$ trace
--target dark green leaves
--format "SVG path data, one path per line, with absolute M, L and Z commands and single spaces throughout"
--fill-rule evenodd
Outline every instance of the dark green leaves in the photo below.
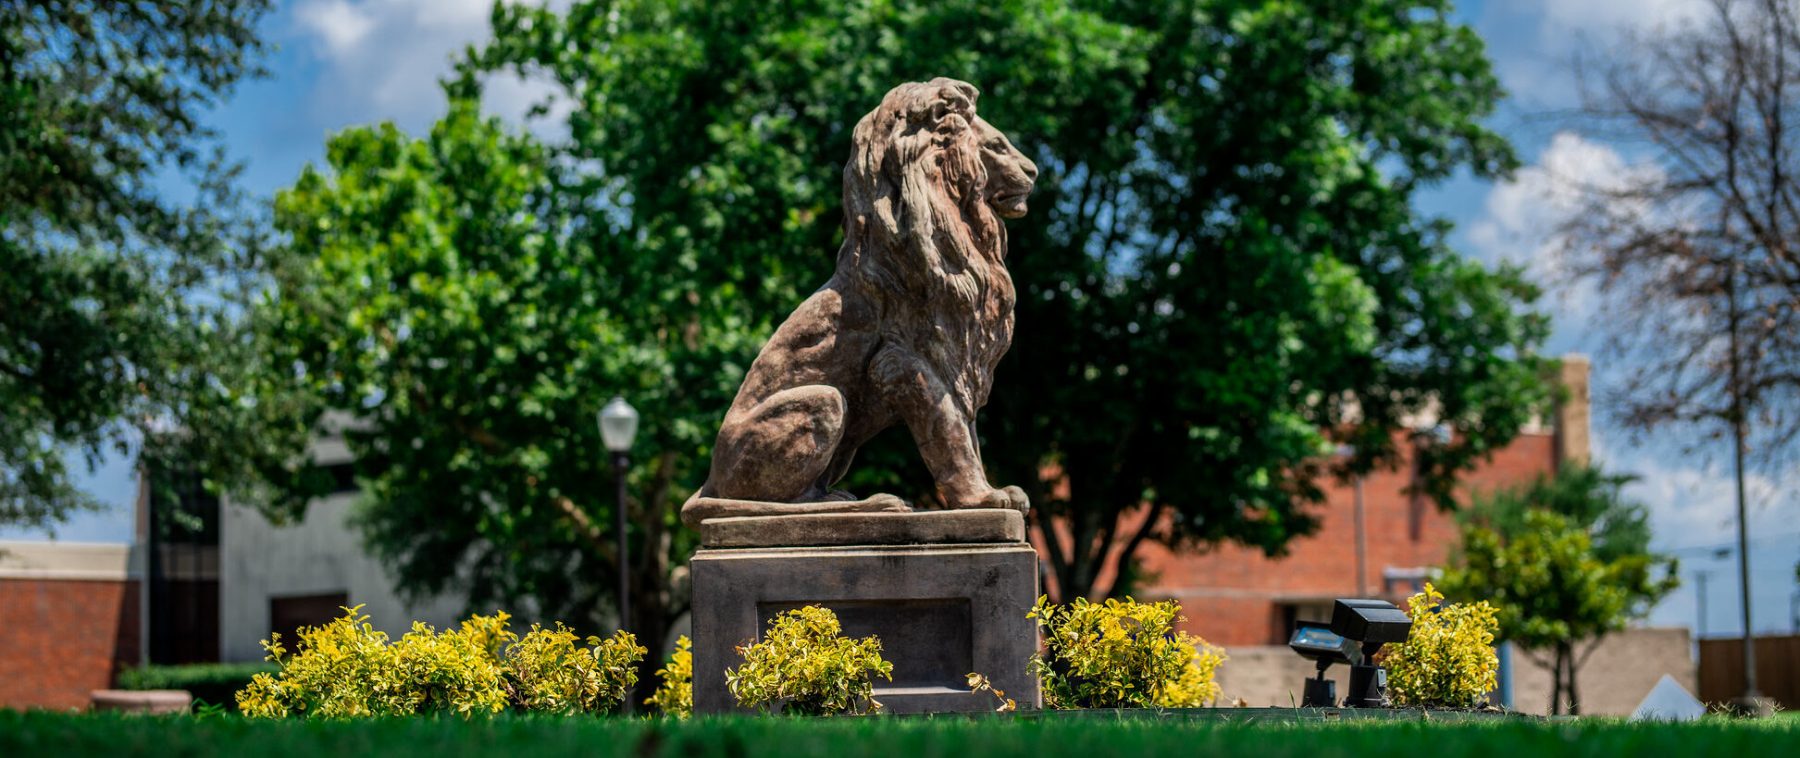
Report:
M 71 486 L 61 455 L 79 449 L 92 461 L 110 447 L 126 448 L 135 428 L 179 426 L 217 385 L 218 359 L 229 351 L 211 346 L 232 329 L 232 312 L 223 306 L 255 265 L 255 235 L 246 233 L 231 186 L 235 169 L 220 158 L 215 137 L 198 119 L 242 78 L 260 73 L 254 27 L 267 8 L 267 0 L 231 0 L 226 2 L 8 3 L 0 6 L 0 408 L 0 523 L 47 526 L 93 501 Z M 144 449 L 154 459 L 175 454 L 163 448 L 177 436 L 154 435 Z

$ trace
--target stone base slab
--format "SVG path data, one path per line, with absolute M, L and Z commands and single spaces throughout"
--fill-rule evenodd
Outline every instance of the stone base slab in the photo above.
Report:
M 1023 543 L 1026 536 L 1023 514 L 1018 511 L 997 509 L 970 509 L 903 513 L 846 513 L 737 517 L 706 520 L 700 527 L 703 548 L 903 545 L 920 544 Z
M 816 604 L 836 611 L 848 637 L 876 636 L 883 642 L 883 657 L 893 664 L 893 681 L 875 680 L 875 697 L 891 713 L 992 711 L 998 703 L 990 694 L 973 695 L 966 686 L 967 673 L 984 674 L 1023 709 L 1041 705 L 1037 680 L 1026 673 L 1027 663 L 1038 647 L 1037 625 L 1026 617 L 1038 594 L 1037 553 L 1026 543 L 729 549 L 703 548 L 692 558 L 694 699 L 696 713 L 739 711 L 725 686 L 725 669 L 742 664 L 735 647 L 758 639 L 770 619 L 785 610 Z

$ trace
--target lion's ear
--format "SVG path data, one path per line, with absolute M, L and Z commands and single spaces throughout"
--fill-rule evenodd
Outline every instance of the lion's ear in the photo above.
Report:
M 968 129 L 973 118 L 973 102 L 954 89 L 946 88 L 932 105 L 932 121 L 936 132 L 944 134 L 957 134 Z
M 946 87 L 940 91 L 940 95 L 934 106 L 934 118 L 940 121 L 950 115 L 960 116 L 965 123 L 974 116 L 974 98 L 957 88 L 953 87 Z
M 933 78 L 929 84 L 937 90 L 941 98 L 954 99 L 960 103 L 958 110 L 966 118 L 972 116 L 980 93 L 975 86 L 967 82 L 945 77 Z

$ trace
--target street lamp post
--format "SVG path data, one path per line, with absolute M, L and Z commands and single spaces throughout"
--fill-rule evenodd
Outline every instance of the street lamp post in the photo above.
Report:
M 629 467 L 629 451 L 636 433 L 639 419 L 637 412 L 622 398 L 616 396 L 598 412 L 598 424 L 604 445 L 611 454 L 616 484 L 615 531 L 617 543 L 618 610 L 620 629 L 628 631 L 630 627 L 629 604 L 629 575 L 627 527 L 627 486 L 626 479 Z

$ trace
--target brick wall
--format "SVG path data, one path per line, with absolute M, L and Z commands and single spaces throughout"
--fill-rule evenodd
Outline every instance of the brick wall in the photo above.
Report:
M 82 708 L 88 706 L 90 690 L 109 688 L 119 667 L 139 659 L 139 588 L 136 580 L 37 579 L 0 578 L 0 708 Z
M 1321 520 L 1317 533 L 1289 544 L 1287 555 L 1273 559 L 1253 549 L 1227 544 L 1197 552 L 1176 553 L 1156 544 L 1140 549 L 1141 564 L 1151 579 L 1138 591 L 1143 598 L 1178 598 L 1186 611 L 1189 631 L 1221 645 L 1263 645 L 1285 639 L 1284 603 L 1307 608 L 1300 615 L 1328 621 L 1317 609 L 1332 598 L 1357 596 L 1353 485 L 1329 483 L 1325 502 L 1314 511 Z M 1397 470 L 1373 472 L 1363 483 L 1367 554 L 1363 594 L 1398 599 L 1413 592 L 1411 582 L 1384 582 L 1384 570 L 1406 571 L 1443 565 L 1458 535 L 1454 520 L 1428 500 L 1405 494 L 1411 480 L 1411 462 L 1403 460 Z M 1552 434 L 1524 434 L 1464 478 L 1463 491 L 1480 491 L 1523 483 L 1554 468 L 1555 446 Z
M 1137 553 L 1145 578 L 1133 592 L 1140 599 L 1178 599 L 1186 612 L 1188 630 L 1216 644 L 1232 646 L 1273 644 L 1285 640 L 1292 616 L 1327 621 L 1330 599 L 1358 595 L 1355 566 L 1354 483 L 1324 482 L 1325 501 L 1311 510 L 1321 522 L 1315 534 L 1289 543 L 1285 556 L 1269 557 L 1257 550 L 1229 544 L 1176 552 L 1149 541 Z M 1397 601 L 1414 592 L 1413 582 L 1385 579 L 1389 571 L 1416 576 L 1419 570 L 1443 565 L 1458 535 L 1453 516 L 1440 511 L 1429 499 L 1407 494 L 1413 476 L 1408 446 L 1401 444 L 1403 455 L 1395 469 L 1372 472 L 1363 482 L 1367 558 L 1363 594 Z M 1523 434 L 1461 478 L 1461 496 L 1521 484 L 1554 471 L 1559 452 L 1555 435 L 1547 429 Z M 1110 572 L 1102 572 L 1101 585 L 1110 584 Z

